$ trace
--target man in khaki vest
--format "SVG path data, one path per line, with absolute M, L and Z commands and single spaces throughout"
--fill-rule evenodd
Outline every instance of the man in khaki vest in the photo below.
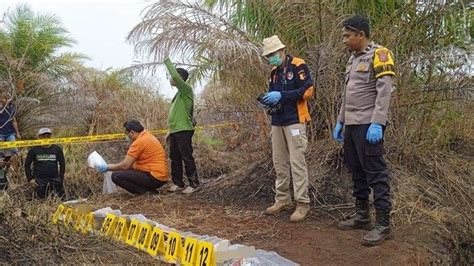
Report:
M 279 40 L 278 36 L 273 36 L 263 40 L 263 54 L 273 68 L 270 76 L 268 92 L 262 98 L 262 102 L 268 107 L 272 122 L 272 147 L 273 161 L 276 173 L 276 195 L 274 205 L 266 209 L 266 214 L 274 214 L 286 209 L 292 209 L 294 205 L 291 200 L 289 188 L 290 180 L 290 170 L 293 181 L 294 197 L 297 204 L 296 209 L 289 219 L 293 222 L 298 222 L 304 220 L 310 209 L 310 199 L 308 195 L 308 172 L 305 157 L 307 147 L 306 124 L 310 119 L 307 100 L 313 95 L 313 82 L 308 67 L 302 59 L 290 55 L 285 52 L 285 45 Z
M 391 92 L 393 87 L 394 63 L 392 52 L 386 48 L 376 44 L 370 41 L 370 29 L 368 20 L 360 16 L 354 16 L 343 21 L 343 42 L 352 53 L 346 65 L 345 78 L 345 87 L 340 111 L 333 134 L 333 138 L 344 145 L 345 163 L 352 174 L 353 184 L 353 195 L 355 199 L 356 213 L 354 217 L 346 221 L 340 222 L 338 227 L 343 230 L 364 229 L 372 230 L 365 235 L 362 240 L 363 245 L 371 246 L 378 245 L 391 236 L 390 219 L 391 204 L 389 178 L 386 164 L 383 157 L 384 150 L 383 143 L 384 132 L 386 125 Z M 373 192 L 376 220 L 374 229 L 370 220 L 369 200 L 370 188 Z M 344 127 L 344 137 L 341 133 Z

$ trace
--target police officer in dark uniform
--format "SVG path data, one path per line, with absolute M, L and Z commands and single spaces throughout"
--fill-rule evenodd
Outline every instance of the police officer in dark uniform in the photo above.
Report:
M 343 94 L 342 104 L 333 134 L 333 138 L 344 145 L 345 163 L 352 175 L 353 183 L 353 195 L 356 199 L 356 215 L 349 220 L 340 222 L 338 226 L 342 230 L 363 229 L 373 229 L 363 237 L 362 244 L 368 246 L 378 245 L 391 236 L 390 213 L 392 205 L 390 195 L 389 175 L 384 157 L 383 137 L 386 125 L 391 92 L 393 87 L 394 65 L 393 55 L 391 51 L 370 41 L 370 28 L 368 20 L 361 16 L 353 16 L 343 21 L 343 42 L 352 53 L 346 66 L 345 75 L 345 88 Z M 372 188 L 376 213 L 375 228 L 371 224 L 369 208 L 369 198 L 370 190 Z M 344 136 L 341 134 L 344 128 Z

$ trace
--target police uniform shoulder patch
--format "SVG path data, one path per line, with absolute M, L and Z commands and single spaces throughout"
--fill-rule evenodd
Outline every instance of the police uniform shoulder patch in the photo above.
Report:
M 305 61 L 303 59 L 295 57 L 294 56 L 291 62 L 291 64 L 295 65 L 297 67 L 303 64 L 305 64 Z
M 306 75 L 305 71 L 301 71 L 297 74 L 299 74 L 299 79 L 302 80 L 306 80 Z
M 307 75 L 304 69 L 306 64 L 304 60 L 300 58 L 294 57 L 293 58 L 291 63 L 295 66 L 296 66 L 297 70 L 297 75 L 300 80 L 305 80 L 307 79 Z
M 376 76 L 374 77 L 379 78 L 386 75 L 395 75 L 394 66 L 394 62 L 393 55 L 391 51 L 384 47 L 380 47 L 375 50 L 374 54 L 374 58 L 373 65 L 375 72 Z
M 388 57 L 388 53 L 390 53 L 386 50 L 380 50 L 376 52 L 376 56 L 377 55 L 380 62 L 387 62 L 389 60 Z

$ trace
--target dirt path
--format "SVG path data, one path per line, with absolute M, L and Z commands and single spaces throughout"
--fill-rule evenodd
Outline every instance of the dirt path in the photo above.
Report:
M 359 244 L 365 231 L 340 231 L 334 225 L 334 221 L 317 212 L 313 212 L 309 218 L 303 223 L 293 224 L 288 221 L 291 212 L 282 213 L 276 216 L 267 216 L 261 212 L 266 206 L 255 206 L 248 208 L 218 205 L 198 200 L 188 196 L 167 194 L 159 196 L 144 196 L 137 198 L 125 199 L 121 196 L 107 199 L 95 207 L 110 206 L 120 208 L 122 212 L 127 214 L 142 213 L 147 217 L 169 226 L 182 230 L 204 235 L 215 235 L 219 237 L 228 239 L 233 243 L 238 243 L 255 246 L 262 249 L 274 251 L 287 258 L 303 265 L 406 265 L 429 264 L 429 258 L 423 250 L 415 245 L 412 240 L 416 238 L 416 228 L 395 229 L 395 240 L 386 241 L 382 246 L 369 248 L 364 247 Z

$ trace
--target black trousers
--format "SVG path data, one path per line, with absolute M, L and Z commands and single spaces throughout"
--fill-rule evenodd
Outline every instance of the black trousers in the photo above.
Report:
M 366 139 L 366 135 L 370 124 L 363 125 L 349 125 L 345 127 L 344 150 L 345 163 L 352 175 L 353 183 L 353 196 L 360 200 L 365 200 L 369 198 L 370 192 L 369 188 L 373 189 L 374 201 L 374 205 L 377 210 L 391 209 L 390 189 L 389 180 L 389 176 L 386 163 L 383 157 L 384 150 L 383 141 L 376 144 L 369 143 Z
M 61 198 L 63 198 L 65 194 L 64 190 L 63 181 L 58 178 L 35 178 L 35 180 L 38 185 L 35 192 L 35 196 L 39 198 L 45 198 L 53 194 Z
M 144 194 L 148 192 L 157 192 L 156 190 L 167 183 L 163 181 L 160 181 L 155 178 L 148 172 L 132 169 L 128 169 L 126 170 L 119 170 L 113 171 L 111 178 L 115 184 L 133 194 L 139 195 Z
M 183 181 L 183 161 L 184 163 L 185 169 L 189 184 L 191 187 L 196 188 L 199 186 L 198 176 L 195 161 L 193 155 L 192 138 L 194 134 L 194 130 L 190 131 L 183 131 L 170 134 L 169 138 L 171 166 L 171 173 L 172 179 L 174 184 L 180 187 L 184 187 L 185 183 Z

